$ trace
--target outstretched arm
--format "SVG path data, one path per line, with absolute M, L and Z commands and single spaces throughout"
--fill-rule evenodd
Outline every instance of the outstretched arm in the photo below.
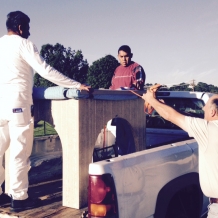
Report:
M 181 114 L 175 110 L 171 107 L 157 100 L 155 96 L 155 92 L 154 92 L 151 90 L 147 90 L 147 93 L 145 94 L 143 94 L 142 98 L 152 106 L 163 118 L 173 123 L 181 128 L 185 131 L 187 131 L 188 130 L 185 122 L 185 116 Z
M 43 57 L 39 54 L 38 50 L 32 42 L 28 40 L 26 40 L 22 43 L 25 44 L 21 47 L 22 53 L 22 55 L 25 61 L 38 73 L 43 77 L 48 80 L 56 84 L 57 85 L 68 88 L 76 88 L 76 89 L 89 91 L 90 88 L 91 87 L 76 81 L 64 75 L 58 71 L 54 68 L 47 64 Z

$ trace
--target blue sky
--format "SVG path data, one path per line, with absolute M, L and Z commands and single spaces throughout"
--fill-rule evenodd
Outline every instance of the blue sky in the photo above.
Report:
M 40 51 L 41 46 L 48 43 L 52 44 L 59 43 L 74 50 L 82 50 L 84 57 L 90 65 L 96 60 L 110 54 L 117 57 L 117 49 L 124 44 L 128 44 L 132 49 L 134 61 L 142 65 L 146 73 L 148 83 L 158 83 L 170 85 L 185 82 L 189 83 L 193 80 L 218 86 L 218 0 L 212 0 L 135 0 L 36 0 L 21 0 L 17 1 L 13 0 L 0 0 L 1 5 L 0 22 L 0 36 L 6 34 L 5 22 L 7 14 L 11 11 L 20 10 L 27 14 L 31 20 L 30 26 L 31 35 L 29 39 L 35 43 Z

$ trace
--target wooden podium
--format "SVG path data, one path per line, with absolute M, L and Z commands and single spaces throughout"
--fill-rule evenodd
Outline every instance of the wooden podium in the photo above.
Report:
M 106 123 L 117 115 L 127 120 L 133 128 L 136 147 L 137 152 L 145 149 L 146 116 L 143 109 L 144 101 L 138 97 L 135 99 L 128 100 L 128 96 L 132 96 L 133 94 L 127 91 L 95 90 L 93 94 L 92 98 L 75 100 L 76 99 L 52 100 L 35 100 L 34 103 L 35 108 L 34 117 L 35 120 L 44 120 L 54 125 L 54 127 L 58 133 L 61 141 L 63 153 L 63 206 L 79 209 L 87 206 L 88 169 L 89 164 L 92 160 L 92 156 L 95 142 L 99 133 Z M 105 96 L 110 95 L 115 96 L 119 95 L 121 100 L 102 100 L 95 99 L 95 96 Z M 9 151 L 7 151 L 5 164 L 6 170 L 6 190 L 8 190 L 9 180 L 9 176 L 7 167 Z

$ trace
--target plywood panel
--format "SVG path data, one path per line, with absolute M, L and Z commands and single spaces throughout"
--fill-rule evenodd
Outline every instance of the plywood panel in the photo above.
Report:
M 92 159 L 92 155 L 96 139 L 99 133 L 106 123 L 117 115 L 128 120 L 133 127 L 137 151 L 145 149 L 145 137 L 141 137 L 145 135 L 145 115 L 143 111 L 143 101 L 140 99 L 115 101 L 86 99 L 76 100 L 70 99 L 63 101 L 52 101 L 52 115 L 56 129 L 58 132 L 62 143 L 63 149 L 63 205 L 74 208 L 80 208 L 86 206 L 87 202 L 88 171 L 88 166 Z

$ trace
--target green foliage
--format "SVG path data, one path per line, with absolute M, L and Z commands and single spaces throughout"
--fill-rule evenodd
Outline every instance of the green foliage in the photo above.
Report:
M 55 86 L 57 85 L 49 81 L 42 77 L 41 77 L 38 73 L 34 75 L 34 87 L 50 87 Z
M 67 49 L 62 45 L 58 43 L 54 45 L 55 46 L 49 44 L 43 45 L 40 52 L 41 56 L 45 59 L 46 63 L 50 65 L 63 74 L 69 77 L 70 78 L 80 82 L 83 83 L 86 81 L 88 69 L 88 64 L 87 60 L 83 60 L 83 58 L 82 51 L 78 50 L 79 51 L 72 50 L 68 47 Z M 45 87 L 56 86 L 56 85 L 49 81 L 43 78 L 38 74 L 36 74 L 34 78 L 34 86 L 37 87 L 41 86 Z
M 111 84 L 111 80 L 115 70 L 119 65 L 119 63 L 116 59 L 116 58 L 111 55 L 106 55 L 106 56 L 94 62 L 93 63 L 89 68 L 87 76 L 87 83 L 93 87 L 91 88 L 103 88 L 107 89 L 109 88 Z
M 195 86 L 194 90 L 197 91 L 205 92 L 209 92 L 218 94 L 218 87 L 215 86 L 210 84 L 209 86 L 208 84 L 201 82 L 200 82 L 196 85 L 198 86 Z
M 49 125 L 49 123 L 42 120 L 40 121 L 35 124 L 34 125 L 35 129 L 34 127 L 34 137 L 42 136 L 47 135 L 57 135 L 57 132 L 56 131 L 50 123 Z
M 205 83 L 200 82 L 197 84 L 198 85 L 194 87 L 195 92 L 196 91 L 205 92 L 210 92 L 211 87 L 212 86 Z
M 171 91 L 193 91 L 191 90 L 193 89 L 189 88 L 189 84 L 185 83 L 180 83 L 179 85 L 173 86 L 168 89 Z
M 161 88 L 161 91 L 194 91 L 205 92 L 214 93 L 218 94 L 218 87 L 210 84 L 209 85 L 205 83 L 201 82 L 200 82 L 196 85 L 195 85 L 190 88 L 189 84 L 185 83 L 181 83 L 178 85 L 173 86 L 169 88 L 165 86 Z M 151 83 L 147 83 L 146 86 L 152 86 L 152 84 Z

